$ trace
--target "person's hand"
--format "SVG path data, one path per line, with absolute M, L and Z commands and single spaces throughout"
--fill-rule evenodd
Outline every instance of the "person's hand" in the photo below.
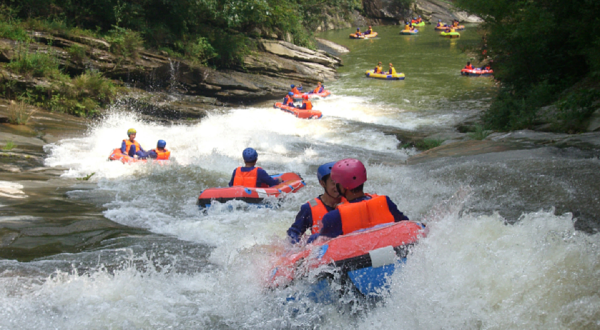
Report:
M 278 177 L 277 179 L 279 183 L 282 183 L 283 181 L 281 177 Z

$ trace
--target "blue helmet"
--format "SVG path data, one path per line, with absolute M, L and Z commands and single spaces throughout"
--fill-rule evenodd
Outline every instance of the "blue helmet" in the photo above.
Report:
M 421 18 L 420 14 L 418 17 Z
M 162 140 L 158 140 L 157 145 L 158 148 L 164 148 L 166 145 L 166 141 Z
M 296 86 L 293 84 L 292 83 L 291 88 L 294 88 Z
M 257 160 L 258 156 L 258 154 L 256 150 L 252 148 L 246 148 L 243 152 L 243 158 L 245 162 L 250 162 L 248 163 L 254 162 Z
M 438 22 L 441 22 L 441 19 L 438 19 Z
M 295 94 L 293 92 L 289 92 L 288 94 L 289 96 L 293 96 Z
M 335 164 L 337 162 L 330 162 L 319 166 L 319 167 L 317 171 L 317 176 L 319 181 L 320 181 L 326 176 L 331 174 L 331 170 Z

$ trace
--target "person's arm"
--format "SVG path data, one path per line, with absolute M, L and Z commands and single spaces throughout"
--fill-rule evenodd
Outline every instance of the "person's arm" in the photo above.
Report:
M 331 237 L 331 238 L 336 237 L 343 234 L 341 216 L 339 210 L 334 210 L 329 212 L 323 217 L 322 222 L 322 227 L 319 234 L 322 236 Z
M 121 151 L 124 155 L 126 151 L 126 142 L 124 141 L 122 141 L 121 150 Z
M 229 187 L 233 186 L 234 178 L 235 178 L 235 174 L 237 169 L 235 169 L 232 174 L 231 179 L 228 185 L 229 185 Z
M 154 149 L 152 151 L 151 149 L 148 153 L 148 157 L 152 159 L 156 159 L 158 156 Z
M 300 210 L 296 217 L 295 221 L 289 229 L 288 228 L 287 234 L 293 244 L 295 244 L 299 242 L 302 236 L 306 231 L 308 229 L 312 227 L 313 223 L 312 217 L 312 213 L 310 207 L 308 203 L 302 205 Z
M 259 168 L 257 172 L 257 177 L 258 179 L 257 186 L 260 186 L 261 183 L 265 183 L 271 187 L 276 185 L 280 183 L 280 180 L 272 178 L 265 170 Z
M 391 200 L 388 196 L 386 196 L 388 207 L 390 211 L 394 217 L 394 221 L 397 222 L 403 221 L 405 220 L 409 220 L 409 218 L 402 213 L 402 212 L 398 210 L 397 205 L 393 202 Z

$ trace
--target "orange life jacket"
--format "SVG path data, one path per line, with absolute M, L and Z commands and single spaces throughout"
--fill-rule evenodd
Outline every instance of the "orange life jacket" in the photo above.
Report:
M 418 23 L 418 21 L 413 19 L 412 21 L 411 19 L 411 23 Z
M 166 149 L 165 149 L 162 151 L 155 149 L 151 150 L 154 151 L 157 155 L 157 160 L 168 160 L 170 157 L 170 151 L 169 151 Z
M 322 227 L 322 218 L 328 211 L 324 204 L 319 198 L 315 198 L 308 202 L 311 209 L 311 214 L 313 222 L 311 229 L 312 234 L 318 233 Z
M 140 144 L 136 141 L 132 142 L 128 139 L 126 140 L 122 140 L 126 143 L 126 147 L 125 154 L 129 154 L 130 149 L 132 145 L 135 145 L 136 147 L 136 151 L 140 151 L 141 149 L 141 148 Z
M 286 95 L 284 99 L 284 105 L 289 105 L 289 103 L 292 103 L 293 105 L 293 98 L 288 95 Z
M 322 87 L 323 86 L 320 86 L 316 87 L 313 91 L 314 94 L 322 92 L 320 91 Z
M 382 68 L 381 66 L 377 66 L 376 68 L 375 66 L 374 73 L 382 73 Z
M 260 167 L 256 167 L 252 170 L 247 172 L 242 172 L 242 167 L 238 167 L 236 170 L 235 177 L 234 176 L 233 186 L 256 187 L 257 179 L 257 172 Z
M 389 209 L 386 196 L 370 195 L 371 199 L 355 203 L 347 203 L 338 205 L 337 210 L 339 210 L 341 218 L 343 235 L 362 229 L 370 228 L 378 224 L 391 223 L 395 221 L 393 216 Z
M 291 93 L 292 92 L 295 94 L 301 94 L 301 92 L 296 88 L 298 87 L 295 87 L 291 89 Z
M 466 68 L 464 69 L 473 70 L 473 66 L 472 65 L 468 65 L 464 67 Z
M 310 100 L 304 100 L 303 102 L 303 106 L 304 104 L 306 105 L 305 110 L 312 110 L 312 104 Z

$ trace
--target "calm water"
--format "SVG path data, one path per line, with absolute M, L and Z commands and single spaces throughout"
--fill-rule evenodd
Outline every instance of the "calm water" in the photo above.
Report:
M 573 212 L 593 217 L 597 214 L 600 161 L 583 152 L 548 148 L 439 160 L 415 166 L 403 165 L 403 161 L 418 151 L 398 148 L 401 140 L 383 133 L 383 129 L 449 130 L 464 118 L 476 114 L 487 106 L 493 84 L 492 79 L 460 77 L 459 72 L 469 58 L 459 48 L 479 41 L 471 26 L 458 41 L 441 38 L 427 26 L 418 36 L 399 36 L 399 27 L 377 27 L 380 38 L 365 41 L 346 39 L 351 30 L 326 32 L 322 37 L 347 45 L 353 51 L 345 57 L 339 80 L 327 85 L 335 95 L 314 105 L 325 114 L 319 121 L 299 120 L 268 105 L 217 111 L 198 124 L 166 126 L 142 121 L 139 117 L 115 109 L 81 137 L 63 140 L 47 147 L 46 165 L 71 168 L 63 174 L 65 180 L 95 172 L 93 189 L 74 186 L 67 197 L 99 206 L 106 218 L 122 224 L 147 229 L 154 236 L 109 240 L 97 249 L 75 254 L 63 254 L 26 262 L 0 260 L 0 329 L 147 329 L 168 328 L 271 329 L 276 328 L 379 329 L 598 329 L 600 317 L 600 236 L 575 231 Z M 357 157 L 367 164 L 368 176 L 366 191 L 389 195 L 410 218 L 427 222 L 431 232 L 415 249 L 402 273 L 395 273 L 391 293 L 376 306 L 349 303 L 353 297 L 343 297 L 339 304 L 319 305 L 306 300 L 286 302 L 287 295 L 304 291 L 303 283 L 285 290 L 270 292 L 262 288 L 275 252 L 284 247 L 285 230 L 290 226 L 301 204 L 320 193 L 315 175 L 318 164 L 347 157 Z M 272 173 L 295 171 L 304 177 L 308 186 L 287 199 L 279 209 L 244 207 L 240 202 L 217 205 L 202 214 L 194 203 L 202 188 L 227 185 L 233 169 L 240 165 L 241 151 L 250 145 L 259 151 L 259 165 Z M 177 161 L 164 167 L 147 164 L 124 165 L 105 161 L 110 151 L 119 145 L 129 127 L 136 127 L 140 144 L 147 148 L 163 138 Z M 378 61 L 394 63 L 407 77 L 405 81 L 380 81 L 363 77 Z

